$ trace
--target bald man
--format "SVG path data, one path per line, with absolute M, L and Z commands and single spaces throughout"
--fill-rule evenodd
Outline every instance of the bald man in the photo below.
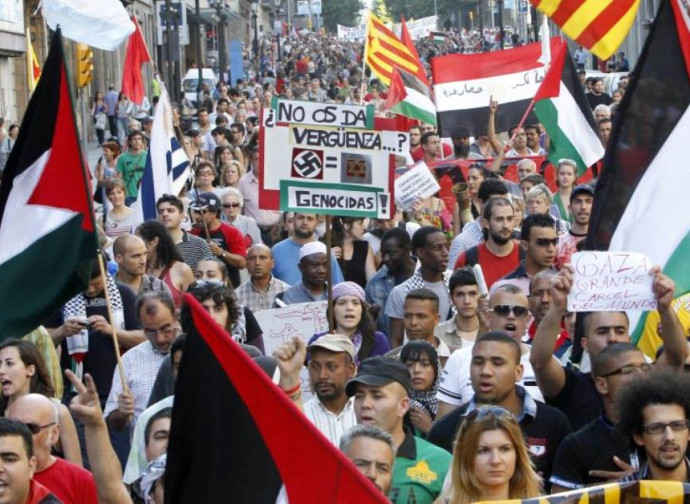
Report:
M 136 236 L 127 234 L 118 236 L 113 243 L 113 252 L 114 258 L 118 265 L 118 271 L 115 278 L 117 282 L 127 286 L 138 296 L 144 293 L 152 291 L 164 291 L 171 294 L 167 285 L 161 280 L 146 274 L 146 246 L 143 240 Z
M 98 502 L 97 492 L 94 480 L 90 472 L 63 459 L 55 457 L 51 452 L 53 446 L 57 443 L 60 433 L 57 404 L 41 394 L 28 394 L 19 398 L 9 407 L 7 417 L 24 423 L 32 434 L 34 455 L 36 459 L 36 466 L 34 479 L 53 493 L 64 503 L 85 504 Z
M 271 308 L 277 295 L 287 291 L 290 287 L 290 285 L 272 275 L 271 271 L 274 266 L 274 262 L 270 248 L 263 244 L 258 244 L 251 246 L 247 253 L 247 269 L 251 278 L 239 286 L 235 291 L 240 303 L 247 307 L 253 312 Z

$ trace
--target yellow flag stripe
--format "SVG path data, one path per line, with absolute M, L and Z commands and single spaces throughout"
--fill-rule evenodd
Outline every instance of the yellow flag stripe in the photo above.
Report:
M 612 0 L 585 0 L 580 6 L 561 27 L 564 33 L 573 39 L 577 39 L 581 34 L 590 24 L 594 20 L 612 3 Z
M 633 23 L 639 7 L 640 0 L 636 0 L 630 9 L 619 20 L 604 37 L 603 37 L 591 48 L 591 52 L 600 58 L 605 60 L 611 57 L 616 51 L 627 35 Z
M 543 0 L 538 4 L 537 9 L 545 14 L 550 18 L 559 7 L 562 1 L 563 0 Z

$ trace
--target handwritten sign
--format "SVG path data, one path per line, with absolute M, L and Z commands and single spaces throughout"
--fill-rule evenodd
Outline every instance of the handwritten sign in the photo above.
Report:
M 656 300 L 652 291 L 653 276 L 648 273 L 652 266 L 646 255 L 629 252 L 600 252 L 589 251 L 572 254 L 571 263 L 575 270 L 572 288 L 568 298 L 568 311 L 574 312 L 589 311 L 656 310 Z
M 320 302 L 302 303 L 280 308 L 258 311 L 253 314 L 262 329 L 265 351 L 265 355 L 271 355 L 282 344 L 288 341 L 294 336 L 300 336 L 306 343 L 316 333 L 328 330 L 328 323 L 326 315 L 326 302 Z M 303 366 L 300 376 L 304 403 L 312 397 L 307 368 Z
M 398 205 L 402 207 L 405 211 L 409 211 L 414 203 L 419 200 L 433 195 L 439 191 L 440 187 L 432 173 L 424 162 L 420 162 L 395 180 L 395 198 Z

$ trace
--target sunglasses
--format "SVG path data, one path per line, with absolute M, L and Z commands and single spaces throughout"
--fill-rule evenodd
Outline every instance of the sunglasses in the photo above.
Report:
M 524 306 L 514 305 L 497 305 L 492 308 L 493 312 L 498 315 L 503 317 L 507 317 L 511 312 L 517 317 L 523 317 L 529 315 L 529 308 Z
M 233 203 L 229 204 L 223 204 L 222 207 L 225 208 L 236 208 L 240 207 L 240 204 L 238 203 Z
M 210 286 L 211 287 L 225 287 L 225 286 L 222 280 L 210 279 L 205 280 L 197 280 L 192 283 L 188 288 L 188 290 Z
M 40 425 L 36 423 L 30 422 L 23 423 L 31 433 L 33 435 L 37 435 L 42 429 L 56 425 L 56 422 L 52 422 L 44 425 Z
M 498 406 L 481 406 L 478 407 L 467 415 L 465 422 L 469 425 L 478 420 L 489 417 L 493 417 L 494 419 L 498 419 L 510 421 L 517 423 L 517 422 L 513 414 L 505 408 Z
M 559 239 L 557 238 L 552 239 L 542 238 L 538 238 L 536 239 L 535 240 L 535 244 L 540 247 L 542 247 L 557 246 L 558 244 Z
M 645 374 L 652 370 L 652 364 L 644 363 L 639 365 L 629 364 L 600 376 L 605 378 L 617 375 L 629 375 L 635 372 L 639 372 Z

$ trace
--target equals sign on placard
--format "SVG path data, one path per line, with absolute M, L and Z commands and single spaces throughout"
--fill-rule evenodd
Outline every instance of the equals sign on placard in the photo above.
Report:
M 325 158 L 324 167 L 327 169 L 337 169 L 338 167 L 338 162 L 339 160 L 337 156 L 326 156 Z

